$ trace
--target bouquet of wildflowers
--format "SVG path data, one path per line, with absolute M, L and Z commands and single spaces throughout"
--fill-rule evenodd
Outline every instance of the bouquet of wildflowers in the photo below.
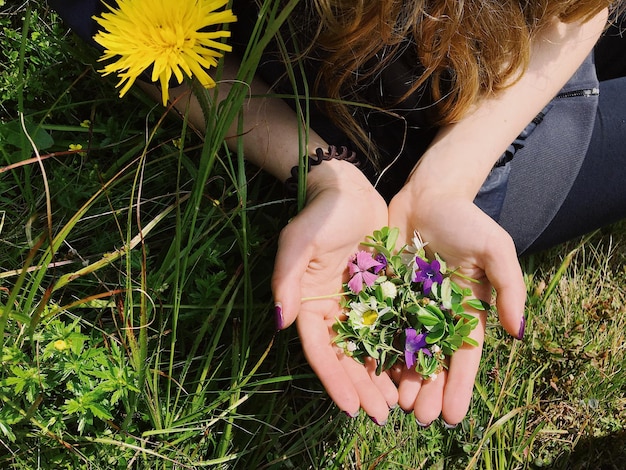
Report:
M 462 288 L 450 279 L 454 272 L 448 270 L 444 261 L 437 255 L 431 260 L 427 257 L 422 240 L 416 232 L 412 244 L 396 252 L 396 244 L 399 233 L 397 228 L 385 227 L 374 232 L 363 245 L 369 247 L 372 251 L 360 251 L 351 257 L 348 265 L 350 278 L 344 286 L 342 305 L 346 314 L 346 318 L 335 323 L 334 330 L 337 334 L 333 342 L 346 353 L 362 364 L 367 356 L 376 360 L 378 374 L 402 360 L 408 369 L 413 367 L 422 377 L 433 379 L 446 366 L 445 358 L 452 355 L 464 343 L 477 346 L 477 342 L 468 336 L 478 323 L 478 318 L 465 312 L 465 306 L 480 310 L 489 309 L 488 305 L 479 300 L 469 298 L 472 290 Z

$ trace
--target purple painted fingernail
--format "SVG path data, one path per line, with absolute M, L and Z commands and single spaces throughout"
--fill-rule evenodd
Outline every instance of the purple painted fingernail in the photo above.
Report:
M 359 412 L 358 411 L 354 413 L 349 413 L 348 411 L 344 411 L 344 412 L 348 417 L 352 419 L 356 418 L 359 414 Z
M 375 417 L 369 416 L 372 421 L 377 425 L 380 426 L 384 426 L 387 422 L 387 420 L 383 421 L 384 422 L 379 422 Z
M 276 330 L 279 331 L 283 329 L 284 325 L 284 321 L 282 308 L 282 304 L 276 302 L 275 307 L 275 318 Z
M 455 429 L 458 425 L 458 423 L 456 424 L 451 424 L 447 423 L 444 419 L 443 423 L 445 428 L 451 430 L 451 429 Z
M 516 339 L 521 340 L 522 340 L 524 336 L 526 323 L 525 316 L 522 316 L 522 317 L 518 334 L 516 338 Z

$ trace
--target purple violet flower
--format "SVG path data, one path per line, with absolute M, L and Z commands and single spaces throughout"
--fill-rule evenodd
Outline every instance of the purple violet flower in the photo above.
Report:
M 427 348 L 426 333 L 417 334 L 416 330 L 412 328 L 407 328 L 405 331 L 406 340 L 405 341 L 405 363 L 407 368 L 409 369 L 415 365 L 416 361 L 416 355 L 421 351 L 428 356 L 432 356 L 431 351 Z
M 364 251 L 360 251 L 351 257 L 348 265 L 349 273 L 351 277 L 348 283 L 348 287 L 356 294 L 360 293 L 363 288 L 363 284 L 369 287 L 373 285 L 377 278 L 376 272 L 380 271 L 381 263 L 373 258 L 371 253 Z M 374 272 L 369 271 L 373 268 Z
M 380 266 L 376 267 L 375 267 L 373 272 L 376 274 L 380 273 L 382 270 L 386 269 L 387 265 L 388 265 L 388 261 L 384 254 L 380 253 L 379 253 L 373 258 L 380 263 Z
M 423 291 L 424 295 L 428 295 L 430 293 L 433 283 L 440 283 L 444 280 L 440 270 L 441 266 L 439 260 L 434 260 L 430 263 L 429 263 L 418 256 L 415 257 L 416 267 L 413 277 L 413 282 L 419 282 L 423 283 Z

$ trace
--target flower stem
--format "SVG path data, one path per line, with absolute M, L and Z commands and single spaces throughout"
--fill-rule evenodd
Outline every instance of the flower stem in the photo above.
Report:
M 479 280 L 460 273 L 457 268 L 451 271 L 451 275 L 453 275 L 463 279 L 470 282 L 479 284 L 482 282 Z
M 348 293 L 346 292 L 340 292 L 338 293 L 319 296 L 304 297 L 300 299 L 303 302 L 313 300 L 317 300 L 328 299 L 338 297 L 342 297 L 348 295 Z

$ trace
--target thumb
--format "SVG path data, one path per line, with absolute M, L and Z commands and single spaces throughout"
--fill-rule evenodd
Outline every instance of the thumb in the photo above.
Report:
M 525 327 L 524 309 L 526 298 L 526 288 L 521 269 L 512 239 L 506 234 L 500 243 L 492 249 L 486 258 L 485 274 L 496 291 L 496 305 L 500 322 L 507 332 L 519 340 L 523 338 Z
M 294 233 L 295 226 L 288 226 L 283 229 L 279 238 L 277 251 L 271 283 L 275 306 L 276 329 L 281 330 L 291 325 L 295 320 L 300 310 L 302 296 L 301 291 L 301 280 L 308 267 L 310 259 L 310 249 L 294 241 L 299 239 Z

